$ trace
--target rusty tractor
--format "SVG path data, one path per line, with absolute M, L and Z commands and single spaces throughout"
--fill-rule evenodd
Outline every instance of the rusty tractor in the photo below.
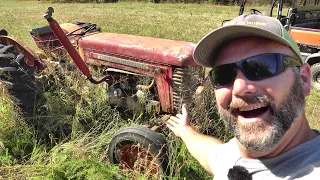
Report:
M 87 79 L 94 84 L 106 83 L 108 87 L 106 91 L 107 100 L 110 105 L 138 112 L 150 112 L 156 114 L 162 122 L 169 118 L 170 114 L 176 113 L 180 108 L 182 103 L 190 101 L 195 93 L 203 91 L 202 81 L 204 77 L 204 70 L 195 63 L 192 56 L 195 43 L 155 38 L 102 32 L 96 24 L 79 22 L 60 24 L 52 18 L 53 8 L 49 8 L 43 17 L 48 21 L 49 26 L 32 29 L 30 33 L 38 48 L 42 49 L 45 55 L 49 54 L 55 57 L 63 57 L 68 54 Z M 157 132 L 162 127 L 155 122 L 152 126 L 131 126 L 120 131 L 115 134 L 108 148 L 108 155 L 111 162 L 125 168 L 135 168 L 139 159 L 147 159 L 147 165 L 151 167 L 152 174 L 168 174 L 168 148 L 165 139 Z M 21 108 L 26 113 L 34 103 L 35 91 L 34 78 L 35 70 L 44 70 L 46 65 L 37 54 L 17 40 L 10 37 L 6 31 L 2 30 L 0 36 L 0 60 L 1 72 L 6 72 L 0 76 L 2 81 L 12 85 L 11 92 L 16 95 Z M 88 65 L 103 68 L 102 78 L 96 79 L 90 72 Z M 8 74 L 12 75 L 16 73 L 15 78 L 6 78 Z

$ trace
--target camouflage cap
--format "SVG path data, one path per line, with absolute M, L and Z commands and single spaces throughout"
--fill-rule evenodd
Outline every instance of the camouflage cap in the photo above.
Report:
M 291 48 L 296 54 L 300 58 L 299 61 L 303 64 L 300 51 L 297 45 L 287 31 L 283 26 L 278 19 L 271 17 L 260 15 L 253 14 L 247 15 L 243 14 L 230 21 L 225 23 L 222 27 L 214 30 L 205 36 L 198 44 L 195 49 L 193 53 L 194 60 L 200 65 L 207 67 L 214 67 L 214 61 L 218 51 L 225 44 L 235 39 L 242 37 L 251 36 L 255 36 L 265 38 L 285 45 Z

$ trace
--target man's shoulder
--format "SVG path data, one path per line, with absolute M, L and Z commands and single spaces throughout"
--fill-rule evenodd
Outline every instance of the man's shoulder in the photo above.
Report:
M 294 148 L 278 156 L 273 158 L 263 159 L 244 159 L 240 158 L 240 152 L 235 138 L 224 144 L 217 146 L 217 148 L 214 152 L 210 157 L 210 166 L 214 173 L 216 178 L 221 179 L 225 179 L 229 169 L 233 167 L 235 164 L 240 165 L 246 167 L 251 174 L 253 174 L 254 179 L 282 179 L 291 178 L 295 179 L 304 178 L 311 178 L 316 175 L 320 175 L 320 136 L 318 136 L 311 140 L 299 145 Z
M 319 135 L 314 138 L 301 144 L 291 150 L 294 151 L 298 151 L 303 154 L 307 154 L 308 152 L 314 154 L 312 153 L 319 152 L 320 154 L 320 147 L 319 149 L 320 143 L 320 131 L 318 130 L 313 130 Z
M 320 135 L 319 135 L 313 139 L 303 143 L 278 156 L 274 157 L 275 158 L 266 159 L 266 162 L 270 161 L 271 162 L 276 162 L 277 165 L 281 162 L 296 162 L 297 164 L 314 162 L 319 162 L 320 164 Z
M 257 173 L 257 177 L 261 178 L 262 177 L 277 177 L 295 179 L 303 178 L 307 178 L 312 179 L 310 178 L 316 175 L 320 175 L 320 135 L 311 140 L 299 145 L 284 153 L 279 156 L 273 158 L 261 160 L 261 163 L 265 166 L 265 170 L 260 169 L 261 173 Z
M 232 154 L 234 154 L 238 156 L 240 156 L 240 153 L 239 148 L 237 143 L 236 138 L 233 138 L 231 139 L 227 142 L 217 146 L 217 148 L 216 152 L 218 155 L 221 154 L 230 154 L 232 151 Z
M 210 167 L 215 175 L 215 177 L 219 177 L 220 174 L 226 174 L 229 169 L 229 168 L 233 167 L 235 162 L 241 157 L 240 154 L 237 143 L 235 138 L 232 139 L 226 143 L 216 146 L 216 148 L 214 151 L 213 150 L 209 156 L 209 163 Z

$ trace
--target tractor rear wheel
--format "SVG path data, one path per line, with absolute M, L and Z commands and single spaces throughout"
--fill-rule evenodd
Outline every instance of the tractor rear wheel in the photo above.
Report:
M 168 164 L 168 153 L 167 149 L 166 140 L 154 131 L 145 127 L 141 126 L 132 126 L 124 129 L 115 134 L 109 146 L 108 153 L 110 162 L 118 165 L 123 169 L 131 169 L 147 175 L 149 177 L 155 177 L 159 178 L 164 176 L 169 175 Z
M 320 63 L 317 63 L 311 66 L 311 83 L 313 88 L 317 90 L 320 90 Z
M 14 102 L 20 107 L 22 112 L 24 116 L 32 116 L 35 108 L 35 103 L 37 92 L 35 89 L 36 88 L 35 81 L 35 70 L 31 67 L 26 64 L 24 55 L 21 52 L 20 54 L 16 53 L 13 45 L 5 45 L 0 40 L 0 83 L 6 87 L 11 95 Z

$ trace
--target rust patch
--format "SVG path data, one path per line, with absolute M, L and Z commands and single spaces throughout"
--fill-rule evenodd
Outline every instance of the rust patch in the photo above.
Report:
M 145 61 L 169 65 L 182 66 L 197 66 L 193 59 L 192 54 L 195 47 L 194 43 L 172 40 L 155 38 L 151 37 L 135 36 L 131 35 L 108 33 L 97 33 L 95 34 L 89 35 L 79 40 L 78 44 L 81 48 L 101 52 L 107 52 L 111 54 L 119 54 L 123 56 L 133 57 L 139 59 L 145 60 Z

